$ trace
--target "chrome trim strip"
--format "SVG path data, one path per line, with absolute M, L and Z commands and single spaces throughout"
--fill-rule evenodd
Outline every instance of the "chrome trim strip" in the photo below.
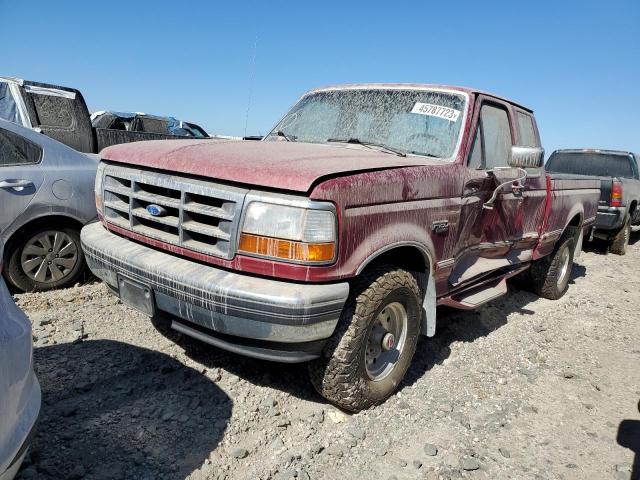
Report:
M 27 93 L 43 95 L 50 96 L 60 97 L 72 100 L 75 100 L 76 97 L 76 93 L 59 89 L 47 87 L 43 87 L 31 85 L 24 85 L 23 88 Z

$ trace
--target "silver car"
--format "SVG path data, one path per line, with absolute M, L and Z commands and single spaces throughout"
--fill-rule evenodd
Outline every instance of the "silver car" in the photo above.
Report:
M 97 217 L 93 187 L 98 160 L 97 155 L 81 153 L 59 142 L 32 130 L 0 119 L 0 241 L 5 243 L 5 263 L 4 276 L 8 283 L 21 291 L 40 291 L 71 286 L 84 274 L 86 266 L 80 243 L 79 233 L 82 226 Z
M 0 276 L 0 480 L 11 480 L 15 475 L 26 453 L 34 429 L 41 405 L 41 390 L 33 370 L 32 359 L 32 343 L 31 324 L 26 316 L 15 304 L 4 282 Z M 0 241 L 0 254 L 2 253 L 2 245 Z M 2 270 L 2 264 L 0 255 L 0 270 Z

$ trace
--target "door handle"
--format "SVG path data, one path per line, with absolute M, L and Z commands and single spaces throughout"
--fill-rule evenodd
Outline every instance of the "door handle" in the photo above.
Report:
M 25 188 L 34 186 L 33 182 L 29 180 L 25 179 L 8 179 L 6 180 L 0 181 L 0 188 L 11 188 L 15 189 L 19 191 Z
M 512 192 L 517 195 L 521 195 L 523 192 L 525 188 L 525 185 L 519 182 L 513 182 L 511 186 Z

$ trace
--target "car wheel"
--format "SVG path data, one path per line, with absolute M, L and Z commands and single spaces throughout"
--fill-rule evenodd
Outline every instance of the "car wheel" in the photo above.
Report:
M 420 289 L 414 276 L 406 271 L 390 267 L 382 267 L 362 276 L 354 287 L 345 307 L 336 331 L 326 345 L 321 358 L 310 363 L 309 368 L 311 381 L 318 392 L 331 402 L 346 410 L 359 411 L 383 402 L 395 391 L 402 380 L 414 355 L 418 339 L 422 312 Z
M 610 243 L 610 252 L 619 255 L 625 255 L 630 238 L 631 232 L 631 226 L 629 218 L 626 218 L 624 225 L 620 230 L 613 238 Z
M 7 253 L 7 267 L 5 273 L 6 279 L 15 287 L 25 292 L 36 291 L 43 291 L 71 286 L 79 280 L 85 269 L 85 259 L 81 247 L 79 232 L 71 228 L 62 228 L 41 227 L 27 231 L 22 237 L 25 241 L 15 242 Z
M 531 279 L 534 291 L 541 297 L 553 300 L 561 298 L 567 290 L 573 267 L 573 262 L 575 250 L 575 240 L 578 234 L 578 229 L 575 227 L 568 227 L 565 233 L 558 241 L 552 253 L 545 257 L 534 262 L 531 267 Z

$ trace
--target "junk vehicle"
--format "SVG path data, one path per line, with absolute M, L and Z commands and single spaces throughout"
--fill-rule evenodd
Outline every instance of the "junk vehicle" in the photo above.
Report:
M 0 276 L 0 366 L 0 437 L 0 480 L 12 480 L 20 467 L 32 439 L 41 404 L 41 390 L 33 369 L 33 351 L 31 323 L 27 317 L 16 305 L 4 282 Z M 0 273 L 2 270 L 2 244 L 0 240 Z
M 133 114 L 110 112 L 97 112 L 91 117 L 81 92 L 77 89 L 7 77 L 0 77 L 0 118 L 33 129 L 84 153 L 96 153 L 110 145 L 146 140 L 186 138 L 208 138 L 207 133 L 197 125 L 177 120 L 172 117 L 160 117 L 143 114 Z
M 611 252 L 620 255 L 624 255 L 628 246 L 632 227 L 640 227 L 640 210 L 637 206 L 640 202 L 640 180 L 638 162 L 640 155 L 624 151 L 585 149 L 564 149 L 553 152 L 546 164 L 547 171 L 583 175 L 599 179 L 601 193 L 593 233 L 594 237 L 607 241 Z
M 81 241 L 89 266 L 123 301 L 150 316 L 170 318 L 172 329 L 215 346 L 261 359 L 288 362 L 309 362 L 310 379 L 319 393 L 342 408 L 356 411 L 384 401 L 399 385 L 415 353 L 419 334 L 435 335 L 437 304 L 469 310 L 507 293 L 507 278 L 529 271 L 529 287 L 546 298 L 557 299 L 568 289 L 574 256 L 580 251 L 583 236 L 595 219 L 600 192 L 598 181 L 565 174 L 551 175 L 543 168 L 543 151 L 532 110 L 514 102 L 472 89 L 418 84 L 363 84 L 323 88 L 306 93 L 262 141 L 228 142 L 163 141 L 112 146 L 102 152 L 95 187 L 99 220 L 83 228 Z
M 5 267 L 3 274 L 7 282 L 16 289 L 23 291 L 40 291 L 71 286 L 77 282 L 86 271 L 86 265 L 80 244 L 80 228 L 97 217 L 93 189 L 99 158 L 94 154 L 83 154 L 49 137 L 8 121 L 0 120 L 0 237 L 0 241 L 5 244 Z

